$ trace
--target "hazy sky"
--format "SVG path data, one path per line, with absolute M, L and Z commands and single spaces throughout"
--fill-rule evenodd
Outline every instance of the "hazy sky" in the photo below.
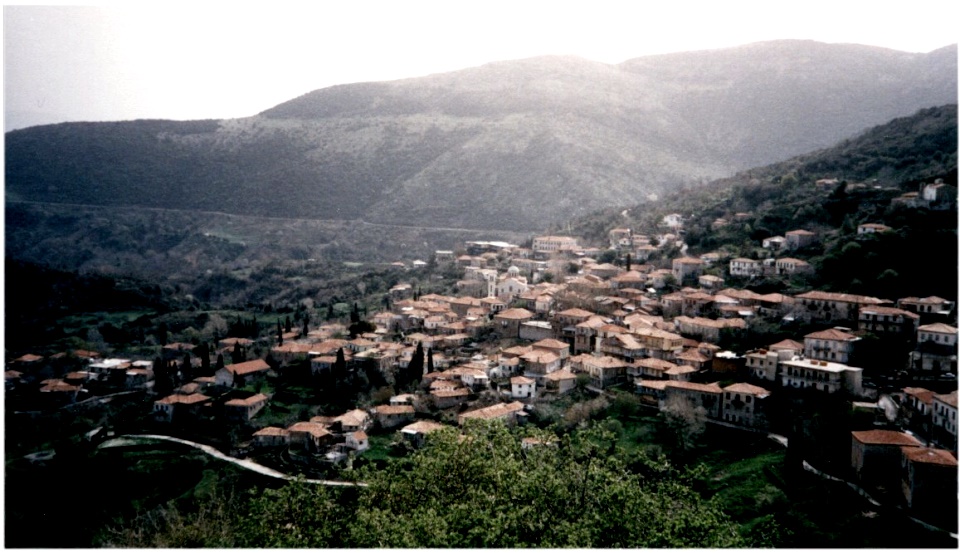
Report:
M 757 41 L 790 38 L 875 45 L 911 52 L 926 52 L 957 42 L 960 3 L 954 0 L 868 1 L 625 1 L 530 1 L 516 0 L 376 1 L 352 0 L 281 3 L 174 2 L 84 6 L 4 6 L 4 102 L 8 123 L 24 112 L 42 113 L 43 122 L 89 120 L 234 118 L 249 116 L 313 90 L 341 83 L 398 79 L 476 66 L 487 62 L 549 54 L 570 54 L 611 64 L 649 54 L 728 47 Z

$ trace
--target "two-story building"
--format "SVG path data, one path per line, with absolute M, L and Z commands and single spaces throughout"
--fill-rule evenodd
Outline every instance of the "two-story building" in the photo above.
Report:
M 804 338 L 804 355 L 811 359 L 827 361 L 844 364 L 849 363 L 856 343 L 860 338 L 839 328 L 834 328 L 808 334 Z

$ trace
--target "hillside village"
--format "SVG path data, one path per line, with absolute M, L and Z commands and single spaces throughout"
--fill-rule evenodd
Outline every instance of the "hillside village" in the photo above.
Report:
M 684 216 L 672 213 L 662 219 L 656 233 L 640 234 L 626 227 L 609 230 L 607 244 L 586 247 L 574 236 L 536 236 L 527 247 L 496 241 L 472 241 L 411 266 L 430 275 L 456 274 L 456 295 L 423 294 L 419 282 L 400 282 L 391 288 L 376 311 L 362 311 L 356 304 L 348 322 L 331 318 L 292 325 L 289 317 L 258 337 L 223 336 L 214 347 L 182 342 L 163 344 L 156 359 L 104 358 L 99 352 L 76 350 L 45 357 L 29 353 L 8 361 L 5 376 L 7 399 L 22 412 L 82 408 L 120 394 L 147 394 L 154 430 L 196 436 L 196 428 L 212 421 L 231 430 L 230 442 L 216 444 L 241 457 L 280 451 L 286 469 L 309 472 L 310 467 L 353 463 L 371 449 L 371 437 L 382 436 L 395 445 L 416 449 L 437 429 L 460 426 L 470 419 L 499 420 L 514 426 L 536 420 L 542 407 L 576 392 L 601 396 L 615 392 L 631 392 L 650 410 L 683 408 L 696 417 L 750 431 L 801 436 L 789 414 L 796 402 L 842 401 L 857 421 L 843 449 L 829 454 L 847 461 L 842 475 L 867 490 L 878 490 L 922 519 L 939 521 L 955 519 L 957 487 L 957 335 L 955 302 L 938 297 L 881 298 L 816 290 L 793 295 L 751 292 L 751 279 L 799 276 L 815 270 L 803 257 L 804 249 L 822 239 L 815 230 L 798 228 L 755 244 L 764 255 L 757 259 L 712 252 L 694 255 L 683 242 Z M 275 392 L 285 381 L 345 393 L 362 377 L 372 389 L 360 402 L 340 412 L 282 410 Z M 895 200 L 915 207 L 920 202 L 956 205 L 940 183 Z M 778 339 L 746 349 L 747 336 L 772 327 Z M 863 223 L 856 228 L 857 239 L 892 230 L 881 224 Z M 258 343 L 267 353 L 261 357 L 250 356 Z

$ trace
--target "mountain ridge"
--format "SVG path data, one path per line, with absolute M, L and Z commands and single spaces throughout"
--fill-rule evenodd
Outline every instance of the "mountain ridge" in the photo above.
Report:
M 956 98 L 956 46 L 933 57 L 867 48 L 885 72 L 853 69 L 862 63 L 861 47 L 773 42 L 736 48 L 681 54 L 682 58 L 646 57 L 612 65 L 564 55 L 494 63 L 459 71 L 394 81 L 341 85 L 313 91 L 247 118 L 199 122 L 129 122 L 52 125 L 10 132 L 7 136 L 7 194 L 15 199 L 105 205 L 133 205 L 214 210 L 250 215 L 356 219 L 389 224 L 412 222 L 441 226 L 531 231 L 610 205 L 631 205 L 678 186 L 689 186 L 826 146 L 886 120 Z M 786 84 L 770 69 L 777 59 L 771 52 L 793 48 L 797 58 L 836 58 L 835 64 L 809 63 Z M 656 59 L 688 60 L 666 64 Z

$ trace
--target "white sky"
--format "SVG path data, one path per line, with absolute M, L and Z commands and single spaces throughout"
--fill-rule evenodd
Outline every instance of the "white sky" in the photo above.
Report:
M 790 38 L 875 45 L 911 52 L 926 52 L 957 42 L 960 3 L 954 0 L 866 1 L 833 0 L 777 1 L 634 0 L 544 1 L 502 0 L 391 1 L 351 0 L 284 3 L 168 2 L 85 6 L 4 6 L 4 112 L 43 112 L 56 120 L 193 119 L 246 117 L 316 89 L 342 83 L 398 79 L 471 67 L 488 62 L 550 54 L 574 55 L 613 64 L 650 54 L 728 47 L 757 41 Z

